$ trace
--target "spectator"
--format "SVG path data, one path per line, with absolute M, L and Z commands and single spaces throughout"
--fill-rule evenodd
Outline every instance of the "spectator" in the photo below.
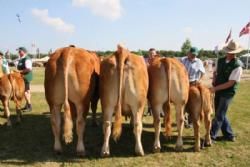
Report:
M 11 73 L 10 72 L 7 60 L 5 58 L 2 52 L 0 50 L 0 64 L 2 68 L 0 70 L 0 77 L 2 77 L 2 75 L 7 74 Z
M 149 50 L 149 54 L 147 60 L 146 58 L 146 62 L 147 66 L 149 66 L 154 58 L 156 57 L 160 57 L 160 56 L 157 52 L 155 48 L 150 48 Z M 148 109 L 146 114 L 144 115 L 150 115 L 148 116 L 152 115 L 152 109 L 149 103 L 148 104 Z M 163 111 L 162 113 L 161 111 L 160 116 L 163 117 L 164 115 Z
M 27 111 L 32 111 L 31 98 L 30 85 L 30 81 L 31 83 L 33 75 L 32 72 L 32 62 L 31 58 L 27 55 L 27 49 L 24 47 L 19 47 L 17 50 L 19 54 L 20 58 L 17 65 L 17 69 L 21 72 L 20 73 L 24 75 L 25 89 L 25 96 L 26 104 L 24 108 L 22 108 L 22 110 Z

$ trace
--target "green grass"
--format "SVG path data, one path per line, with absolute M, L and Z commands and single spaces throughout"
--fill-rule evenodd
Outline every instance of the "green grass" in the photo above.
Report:
M 43 84 L 44 80 L 44 69 L 46 68 L 42 67 L 34 67 L 33 70 L 33 79 L 31 83 L 32 84 Z
M 7 121 L 2 117 L 3 113 L 0 113 L 0 166 L 14 166 L 18 165 L 39 166 L 105 166 L 194 166 L 250 166 L 249 158 L 250 154 L 250 103 L 250 82 L 241 82 L 239 90 L 233 101 L 228 113 L 229 118 L 232 124 L 233 129 L 237 135 L 237 140 L 235 143 L 222 141 L 218 142 L 210 148 L 207 148 L 198 153 L 193 153 L 193 131 L 190 129 L 184 129 L 184 148 L 183 152 L 175 152 L 174 148 L 176 139 L 176 127 L 173 128 L 173 138 L 167 141 L 161 134 L 162 152 L 153 155 L 152 149 L 154 138 L 154 130 L 152 124 L 152 117 L 144 117 L 144 125 L 142 137 L 142 141 L 145 153 L 145 157 L 138 157 L 134 156 L 134 146 L 135 142 L 132 130 L 128 123 L 124 123 L 121 139 L 116 143 L 111 139 L 111 157 L 103 159 L 99 157 L 103 139 L 101 124 L 97 127 L 91 127 L 90 117 L 88 117 L 85 138 L 85 144 L 88 155 L 84 158 L 78 158 L 75 153 L 76 141 L 76 136 L 74 136 L 74 142 L 66 146 L 63 142 L 64 151 L 62 155 L 55 155 L 53 152 L 53 137 L 50 125 L 49 112 L 43 93 L 33 93 L 32 99 L 33 105 L 33 112 L 29 113 L 24 113 L 21 124 L 15 124 L 16 119 L 14 109 L 13 102 L 11 102 L 11 110 L 13 126 L 8 128 L 3 124 Z M 40 73 L 34 82 L 41 83 L 42 69 L 35 69 Z M 100 106 L 98 112 L 98 121 L 101 122 Z

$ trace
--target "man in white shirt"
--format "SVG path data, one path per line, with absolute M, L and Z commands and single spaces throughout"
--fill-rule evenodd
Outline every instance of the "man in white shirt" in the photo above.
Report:
M 23 110 L 28 111 L 32 111 L 31 100 L 30 83 L 31 82 L 33 77 L 32 70 L 32 62 L 31 58 L 27 55 L 27 51 L 26 48 L 22 47 L 17 48 L 20 58 L 17 65 L 17 68 L 24 77 L 25 87 L 25 93 L 26 105 L 23 109 Z

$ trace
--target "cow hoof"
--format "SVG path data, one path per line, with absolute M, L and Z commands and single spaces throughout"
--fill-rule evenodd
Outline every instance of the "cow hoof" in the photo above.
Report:
M 205 143 L 204 146 L 207 147 L 211 147 L 211 143 Z
M 153 148 L 153 153 L 160 153 L 161 148 L 156 146 Z
M 134 154 L 136 154 L 136 156 L 144 156 L 144 152 L 142 151 L 138 151 Z
M 87 154 L 83 151 L 78 151 L 77 154 L 78 157 L 85 157 L 86 155 Z
M 11 127 L 12 125 L 13 124 L 9 121 L 6 123 L 7 127 Z
M 108 152 L 102 152 L 101 155 L 101 157 L 105 158 L 110 156 L 110 153 Z
M 54 153 L 57 155 L 61 155 L 62 154 L 62 150 L 54 150 Z
M 199 148 L 195 147 L 194 151 L 196 152 L 200 152 L 200 148 L 198 147 Z
M 176 146 L 175 149 L 178 153 L 179 152 L 183 150 L 183 146 Z

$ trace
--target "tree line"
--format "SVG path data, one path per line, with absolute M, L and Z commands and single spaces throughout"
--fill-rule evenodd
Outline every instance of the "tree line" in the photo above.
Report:
M 188 52 L 192 45 L 190 40 L 188 39 L 186 39 L 182 45 L 182 46 L 180 51 L 166 50 L 159 50 L 158 53 L 160 56 L 165 57 L 181 57 L 185 56 Z M 219 51 L 218 53 L 215 53 L 215 51 L 211 50 L 200 49 L 199 55 L 198 57 L 203 60 L 210 58 L 215 58 L 224 56 L 224 55 L 223 51 Z M 131 51 L 134 53 L 138 55 L 142 56 L 146 58 L 148 57 L 148 50 L 139 50 L 135 51 Z M 104 57 L 112 54 L 115 51 L 106 50 L 108 51 L 96 51 L 97 54 Z M 19 55 L 10 53 L 9 58 L 13 60 L 18 58 L 18 56 Z M 50 53 L 40 53 L 39 57 L 42 58 L 50 55 L 48 54 Z M 245 50 L 239 54 L 237 55 L 239 56 L 243 55 L 247 53 L 247 50 Z M 36 58 L 38 57 L 34 54 L 30 54 L 28 55 L 32 58 Z

